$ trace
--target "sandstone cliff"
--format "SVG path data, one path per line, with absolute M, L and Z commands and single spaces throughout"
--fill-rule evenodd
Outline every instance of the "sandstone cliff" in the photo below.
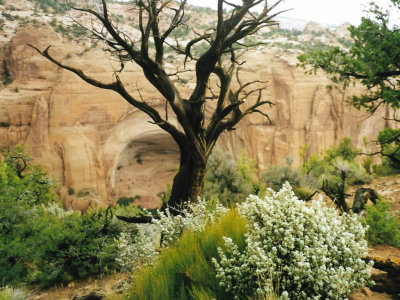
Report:
M 43 49 L 49 45 L 53 45 L 50 51 L 56 57 L 85 70 L 92 76 L 105 81 L 110 81 L 115 66 L 100 48 L 90 49 L 91 45 L 84 41 L 78 43 L 66 40 L 46 23 L 27 25 L 17 28 L 11 39 L 3 40 L 4 49 L 0 58 L 4 62 L 1 74 L 5 73 L 5 66 L 13 79 L 12 83 L 0 89 L 0 147 L 8 147 L 21 143 L 25 144 L 27 152 L 57 180 L 64 205 L 76 209 L 83 209 L 95 205 L 108 205 L 123 196 L 140 196 L 138 202 L 150 208 L 159 205 L 157 194 L 166 190 L 166 186 L 171 180 L 179 161 L 179 152 L 173 140 L 156 126 L 150 123 L 146 115 L 130 106 L 114 93 L 91 87 L 69 72 L 56 67 L 41 57 L 26 44 L 30 43 Z M 263 170 L 270 164 L 283 163 L 286 156 L 292 156 L 296 164 L 300 163 L 299 151 L 304 145 L 308 145 L 308 154 L 320 152 L 330 146 L 338 144 L 344 137 L 350 137 L 357 147 L 362 148 L 364 136 L 371 142 L 385 125 L 382 117 L 389 112 L 383 109 L 371 117 L 348 106 L 344 101 L 349 94 L 362 91 L 355 87 L 345 92 L 327 89 L 328 80 L 322 73 L 311 77 L 296 67 L 296 53 L 288 53 L 276 48 L 262 49 L 247 55 L 243 78 L 256 78 L 267 82 L 266 97 L 276 104 L 271 107 L 264 107 L 263 111 L 269 114 L 274 123 L 270 125 L 262 115 L 253 115 L 244 119 L 236 130 L 222 136 L 218 144 L 219 148 L 237 155 L 245 148 L 254 159 L 259 170 Z M 164 107 L 163 100 L 146 81 L 137 66 L 128 65 L 122 77 L 131 93 L 138 93 L 162 111 Z M 193 78 L 188 76 L 181 85 L 184 94 L 190 92 Z

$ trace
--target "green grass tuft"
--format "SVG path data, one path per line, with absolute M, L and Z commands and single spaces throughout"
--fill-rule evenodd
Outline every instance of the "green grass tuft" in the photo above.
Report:
M 223 236 L 231 237 L 241 250 L 245 247 L 244 234 L 246 230 L 246 221 L 237 214 L 236 210 L 231 210 L 216 223 L 208 226 L 203 232 L 185 232 L 175 247 L 169 248 L 164 250 L 155 266 L 144 268 L 135 278 L 129 299 L 139 299 L 144 300 L 149 299 L 232 299 L 232 295 L 228 295 L 218 284 L 215 275 L 215 271 L 211 259 L 219 257 L 217 247 L 224 247 Z

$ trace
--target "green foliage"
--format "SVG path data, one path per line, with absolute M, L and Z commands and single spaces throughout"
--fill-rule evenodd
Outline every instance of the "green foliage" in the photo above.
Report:
M 80 190 L 76 193 L 76 197 L 84 197 L 92 195 L 94 193 L 93 189 L 89 188 L 84 188 Z
M 255 183 L 252 178 L 255 171 L 253 164 L 248 158 L 247 153 L 243 152 L 239 158 L 237 163 L 233 160 L 230 153 L 221 154 L 220 152 L 215 151 L 208 160 L 203 191 L 203 196 L 207 199 L 218 198 L 221 203 L 226 206 L 230 206 L 245 199 L 249 194 L 254 192 Z
M 353 145 L 350 138 L 346 137 L 345 137 L 338 147 L 332 147 L 327 150 L 324 159 L 325 161 L 330 162 L 334 160 L 339 157 L 343 159 L 345 161 L 351 162 L 355 159 L 359 152 Z
M 140 197 L 141 196 L 137 195 L 134 197 L 124 197 L 126 196 L 120 197 L 117 201 L 117 205 L 124 206 L 128 206 L 133 203 L 134 203 L 136 199 L 140 199 Z
M 391 168 L 391 167 L 384 164 L 379 164 L 381 165 L 374 165 L 372 166 L 373 172 L 375 175 L 379 177 L 390 176 L 398 174 L 398 171 Z
M 24 205 L 34 205 L 50 203 L 59 201 L 58 197 L 52 190 L 55 186 L 54 182 L 47 175 L 38 165 L 30 165 L 29 163 L 31 159 L 23 152 L 24 148 L 22 145 L 18 145 L 11 151 L 5 150 L 3 154 L 4 157 L 0 163 L 0 200 L 10 203 L 15 200 Z
M 23 282 L 43 287 L 51 286 L 57 283 L 63 283 L 73 280 L 118 269 L 115 261 L 117 249 L 115 239 L 120 233 L 119 225 L 114 222 L 107 225 L 105 218 L 105 211 L 92 211 L 82 215 L 78 212 L 70 213 L 61 218 L 48 212 L 44 207 L 35 207 L 29 210 L 23 210 L 18 208 L 19 217 L 12 225 L 2 230 L 0 237 L 0 264 L 5 267 L 0 270 L 0 281 L 9 284 L 19 284 Z
M 306 181 L 308 186 L 320 189 L 341 209 L 344 211 L 349 211 L 346 203 L 347 191 L 350 185 L 369 183 L 371 178 L 354 160 L 359 151 L 353 146 L 349 138 L 344 138 L 338 147 L 332 147 L 327 150 L 322 158 L 315 154 L 311 155 L 307 161 L 303 164 L 302 169 L 303 173 L 307 175 Z
M 397 217 L 392 211 L 390 204 L 378 198 L 376 205 L 370 205 L 366 207 L 366 213 L 364 221 L 369 227 L 367 234 L 367 238 L 368 242 L 372 245 L 380 244 L 387 245 L 391 245 L 396 247 L 400 247 L 400 222 Z
M 364 158 L 363 158 L 362 162 L 362 166 L 366 172 L 370 175 L 372 174 L 373 170 L 373 161 L 371 157 L 369 156 Z
M 115 239 L 119 234 L 120 230 L 118 226 L 113 220 L 110 213 L 103 210 L 91 211 L 84 215 L 77 212 L 64 212 L 61 207 L 59 199 L 53 191 L 54 184 L 38 166 L 29 165 L 30 159 L 24 152 L 22 146 L 18 146 L 11 151 L 4 151 L 4 157 L 0 162 L 0 266 L 0 284 L 10 284 L 17 285 L 23 282 L 43 286 L 47 286 L 60 282 L 66 282 L 75 278 L 80 278 L 115 269 L 116 246 Z
M 185 24 L 184 25 L 178 26 L 173 32 L 175 38 L 187 38 L 187 36 L 190 32 L 191 30 L 189 26 Z
M 298 187 L 302 185 L 302 180 L 301 173 L 297 170 L 291 168 L 292 160 L 290 157 L 286 157 L 286 165 L 273 165 L 269 166 L 267 170 L 261 174 L 261 181 L 265 183 L 269 187 L 276 191 L 280 189 L 285 182 L 289 182 L 292 187 Z
M 142 160 L 141 153 L 137 153 L 136 155 L 135 153 L 135 157 L 136 161 L 138 164 L 142 164 L 143 161 Z
M 57 14 L 62 14 L 66 12 L 69 8 L 69 5 L 74 6 L 74 1 L 68 4 L 66 2 L 55 0 L 29 0 L 34 3 L 42 9 L 44 13 L 48 13 L 51 11 Z
M 223 247 L 223 237 L 230 237 L 242 248 L 244 248 L 244 233 L 246 230 L 246 222 L 243 218 L 239 217 L 236 211 L 232 210 L 222 217 L 220 221 L 206 227 L 203 232 L 197 232 L 189 231 L 184 233 L 176 246 L 163 250 L 157 264 L 152 267 L 145 268 L 134 277 L 134 282 L 129 299 L 166 299 L 232 299 L 233 295 L 227 293 L 220 287 L 216 281 L 215 272 L 211 259 L 218 255 L 217 247 Z
M 382 164 L 400 173 L 400 129 L 386 128 L 379 132 L 378 138 L 378 142 L 381 148 L 381 155 L 383 156 L 383 160 Z
M 3 76 L 5 77 L 0 77 L 0 81 L 3 85 L 7 85 L 12 83 L 13 82 L 12 78 L 8 76 Z
M 73 188 L 69 186 L 68 189 L 68 194 L 71 195 L 75 194 L 75 192 Z

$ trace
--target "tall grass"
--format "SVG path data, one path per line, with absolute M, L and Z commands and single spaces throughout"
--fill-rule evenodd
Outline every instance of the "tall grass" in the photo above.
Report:
M 246 221 L 237 214 L 236 210 L 231 210 L 217 222 L 208 226 L 203 232 L 185 232 L 175 246 L 164 250 L 155 266 L 142 269 L 135 277 L 129 299 L 154 300 L 162 299 L 166 300 L 191 299 L 232 299 L 232 295 L 227 294 L 218 284 L 216 279 L 214 267 L 211 261 L 213 257 L 218 257 L 217 247 L 224 247 L 223 236 L 230 237 L 239 246 L 239 250 L 243 250 L 245 246 L 244 235 L 246 228 Z

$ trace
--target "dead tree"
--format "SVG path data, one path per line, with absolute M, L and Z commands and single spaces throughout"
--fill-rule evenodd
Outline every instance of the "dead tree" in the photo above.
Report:
M 138 12 L 137 24 L 140 31 L 140 38 L 132 37 L 119 28 L 117 21 L 113 20 L 105 0 L 100 3 L 94 2 L 93 6 L 71 7 L 73 11 L 84 13 L 91 19 L 91 26 L 82 25 L 87 24 L 75 19 L 76 22 L 87 29 L 91 36 L 104 42 L 108 49 L 119 62 L 121 67 L 119 71 L 114 72 L 114 81 L 108 83 L 102 82 L 86 74 L 84 70 L 65 64 L 50 54 L 50 46 L 43 50 L 31 46 L 47 59 L 61 68 L 71 71 L 88 83 L 96 87 L 114 91 L 133 106 L 147 114 L 153 123 L 170 134 L 179 147 L 180 153 L 180 164 L 178 172 L 173 181 L 172 190 L 168 205 L 172 207 L 176 207 L 188 200 L 196 201 L 202 190 L 206 164 L 209 156 L 217 140 L 223 132 L 231 130 L 247 115 L 254 113 L 260 113 L 269 119 L 268 115 L 258 109 L 263 105 L 272 105 L 272 101 L 263 99 L 264 84 L 259 80 L 244 82 L 240 81 L 240 69 L 244 69 L 244 63 L 241 59 L 241 53 L 254 47 L 258 44 L 243 45 L 243 39 L 254 34 L 262 28 L 278 24 L 273 18 L 283 12 L 271 13 L 282 0 L 278 0 L 272 5 L 266 0 L 242 0 L 240 4 L 233 4 L 225 0 L 217 0 L 216 26 L 201 33 L 194 32 L 195 36 L 183 46 L 171 38 L 174 31 L 181 26 L 187 26 L 188 19 L 185 14 L 186 0 L 175 1 L 169 0 L 137 0 L 132 2 L 132 8 Z M 146 78 L 165 99 L 166 112 L 160 112 L 145 101 L 141 95 L 135 95 L 127 90 L 119 75 L 128 61 L 140 66 Z M 182 72 L 192 71 L 186 67 L 188 62 L 194 62 L 195 85 L 188 99 L 183 99 L 172 79 Z M 185 69 L 171 73 L 165 67 L 166 49 L 174 52 L 185 61 Z M 167 107 L 173 111 L 179 123 L 179 128 L 168 121 Z M 207 43 L 207 49 L 197 56 L 193 49 L 201 43 Z M 210 117 L 206 118 L 204 110 L 207 103 L 214 102 L 206 108 L 213 108 Z M 160 20 L 164 20 L 169 11 L 169 25 L 161 26 Z M 260 13 L 252 13 L 253 9 L 258 5 L 263 6 Z M 253 102 L 244 105 L 247 98 Z M 216 85 L 211 85 L 210 81 L 217 81 Z

